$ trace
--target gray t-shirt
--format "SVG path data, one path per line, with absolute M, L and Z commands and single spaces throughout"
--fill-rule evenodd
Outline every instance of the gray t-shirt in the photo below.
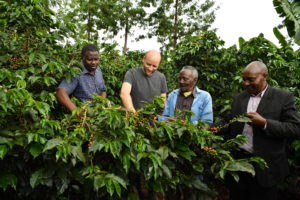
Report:
M 161 73 L 157 71 L 154 72 L 151 76 L 147 76 L 143 71 L 142 68 L 134 68 L 129 70 L 128 70 L 125 75 L 124 82 L 128 82 L 132 85 L 131 94 L 132 99 L 134 108 L 138 109 L 144 106 L 144 102 L 151 102 L 154 98 L 155 96 L 159 96 L 163 93 L 167 93 L 167 85 L 165 76 Z

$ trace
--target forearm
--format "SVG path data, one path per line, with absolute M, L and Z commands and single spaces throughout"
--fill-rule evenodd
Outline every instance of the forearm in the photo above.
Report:
M 70 100 L 69 96 L 65 90 L 61 88 L 59 88 L 56 93 L 56 97 L 58 102 L 68 109 L 68 110 L 72 112 L 74 110 L 77 108 L 75 104 Z
M 132 99 L 130 95 L 131 94 L 121 94 L 121 99 L 124 107 L 128 110 L 135 112 L 135 110 L 133 104 Z

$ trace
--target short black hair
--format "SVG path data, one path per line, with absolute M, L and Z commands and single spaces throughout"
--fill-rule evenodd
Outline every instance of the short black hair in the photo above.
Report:
M 97 51 L 95 52 L 99 52 L 98 47 L 96 45 L 92 44 L 89 44 L 85 45 L 82 49 L 81 53 L 82 59 L 84 57 L 87 51 L 92 51 L 93 52 Z

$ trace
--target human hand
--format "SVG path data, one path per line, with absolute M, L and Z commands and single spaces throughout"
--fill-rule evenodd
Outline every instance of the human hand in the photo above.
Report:
M 261 116 L 261 115 L 256 112 L 249 112 L 245 114 L 247 115 L 246 116 L 253 122 L 249 123 L 253 126 L 263 126 L 261 127 L 265 126 L 266 122 L 266 119 Z

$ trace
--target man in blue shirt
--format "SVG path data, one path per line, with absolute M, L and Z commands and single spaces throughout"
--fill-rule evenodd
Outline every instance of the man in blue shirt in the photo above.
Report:
M 84 46 L 81 53 L 82 59 L 82 72 L 73 78 L 70 82 L 66 80 L 63 80 L 58 87 L 56 94 L 56 97 L 59 103 L 65 107 L 71 112 L 76 109 L 76 105 L 71 101 L 69 95 L 73 95 L 81 101 L 90 101 L 94 98 L 90 95 L 95 94 L 106 97 L 106 88 L 101 69 L 99 67 L 99 52 L 97 46 L 89 44 Z
M 184 66 L 180 72 L 179 77 L 179 84 L 180 88 L 173 91 L 169 94 L 165 107 L 164 111 L 163 116 L 169 117 L 174 116 L 176 110 L 189 110 L 193 112 L 193 114 L 191 117 L 191 121 L 195 124 L 200 120 L 205 121 L 209 123 L 213 123 L 213 119 L 212 100 L 211 96 L 207 91 L 201 90 L 196 86 L 198 79 L 198 72 L 194 67 L 190 66 Z M 163 118 L 159 120 L 166 120 Z

